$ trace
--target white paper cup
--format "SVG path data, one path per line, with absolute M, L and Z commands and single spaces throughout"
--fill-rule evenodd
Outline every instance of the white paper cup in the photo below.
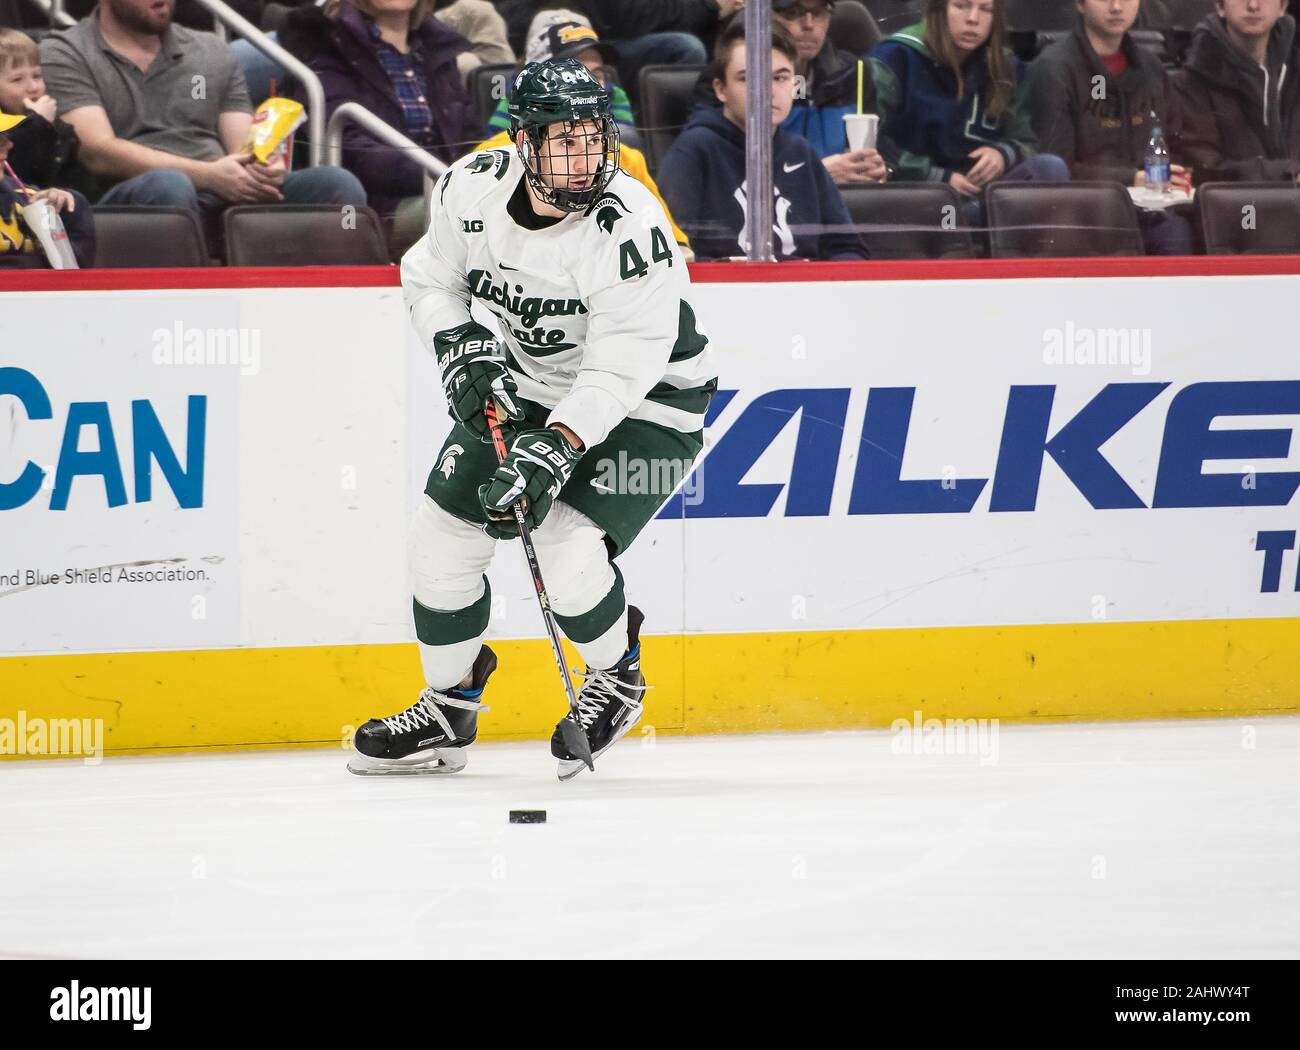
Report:
M 844 118 L 847 139 L 850 151 L 876 148 L 879 120 L 878 114 L 844 114 Z
M 56 209 L 47 200 L 35 200 L 24 204 L 22 208 L 23 220 L 36 237 L 51 267 L 57 270 L 79 268 L 63 223 Z

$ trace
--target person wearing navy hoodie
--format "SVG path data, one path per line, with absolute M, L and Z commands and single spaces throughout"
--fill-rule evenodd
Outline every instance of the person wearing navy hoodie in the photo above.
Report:
M 1039 152 L 1025 98 L 1025 66 L 1006 48 L 1006 0 L 927 0 L 925 20 L 884 40 L 871 52 L 870 63 L 881 121 L 880 134 L 899 147 L 890 172 L 891 180 L 947 181 L 966 201 L 969 221 L 982 222 L 981 196 L 984 186 L 1001 179 L 1028 181 L 1069 181 L 1069 168 L 1060 157 Z
M 676 220 L 690 238 L 698 260 L 744 257 L 748 248 L 745 227 L 747 218 L 745 128 L 745 55 L 743 22 L 737 18 L 722 32 L 713 59 L 714 89 L 722 108 L 698 106 L 661 163 L 657 182 Z M 778 127 L 792 109 L 797 48 L 785 29 L 773 26 L 773 126 L 774 252 L 777 259 L 865 259 L 868 253 L 851 227 L 851 218 L 839 192 L 814 148 L 804 138 Z

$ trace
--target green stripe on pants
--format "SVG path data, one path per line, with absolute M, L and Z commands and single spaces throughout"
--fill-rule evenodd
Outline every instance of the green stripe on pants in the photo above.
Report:
M 574 616 L 555 615 L 555 619 L 567 637 L 576 644 L 593 641 L 609 630 L 622 614 L 626 604 L 623 578 L 619 568 L 611 563 L 615 578 L 614 584 L 604 598 L 589 612 Z
M 417 600 L 413 600 L 413 611 L 417 637 L 420 642 L 432 646 L 450 645 L 478 637 L 487 631 L 491 610 L 491 593 L 488 578 L 483 576 L 484 592 L 480 599 L 464 609 L 449 611 L 428 609 Z

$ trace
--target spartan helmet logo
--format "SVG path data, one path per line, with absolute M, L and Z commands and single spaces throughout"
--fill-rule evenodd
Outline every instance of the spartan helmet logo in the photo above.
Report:
M 464 448 L 458 444 L 451 444 L 444 453 L 437 470 L 443 474 L 444 478 L 449 480 L 453 475 L 455 471 L 455 458 L 464 452 Z
M 598 210 L 594 219 L 601 230 L 612 235 L 614 226 L 620 216 L 616 208 L 612 205 L 606 205 Z

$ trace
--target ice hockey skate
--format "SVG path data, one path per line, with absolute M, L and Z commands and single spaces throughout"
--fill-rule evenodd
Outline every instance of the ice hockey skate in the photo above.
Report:
M 366 722 L 356 733 L 353 754 L 347 767 L 350 772 L 362 776 L 451 774 L 463 770 L 467 763 L 466 748 L 476 740 L 478 713 L 490 709 L 479 701 L 487 681 L 497 667 L 497 659 L 490 647 L 483 645 L 472 669 L 469 686 L 440 690 L 426 688 L 414 704 L 398 714 Z
M 612 668 L 601 670 L 586 669 L 582 676 L 584 680 L 577 694 L 580 723 L 589 740 L 593 758 L 598 758 L 638 723 L 643 712 L 642 697 L 648 687 L 641 672 L 639 630 L 644 616 L 637 607 L 628 606 L 629 648 L 622 660 Z M 571 754 L 565 747 L 561 729 L 558 724 L 551 740 L 551 752 L 558 760 L 558 776 L 561 781 L 570 780 L 585 768 L 585 763 Z

